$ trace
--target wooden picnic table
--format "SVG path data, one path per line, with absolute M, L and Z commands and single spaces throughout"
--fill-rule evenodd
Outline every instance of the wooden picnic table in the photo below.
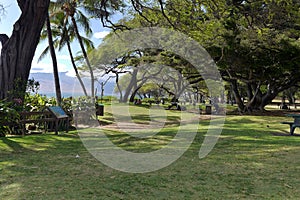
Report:
M 300 127 L 300 114 L 290 113 L 291 114 L 286 114 L 287 117 L 291 117 L 295 120 L 292 122 L 280 122 L 283 124 L 288 124 L 290 127 L 290 134 L 293 135 L 294 133 L 294 131 L 296 127 Z

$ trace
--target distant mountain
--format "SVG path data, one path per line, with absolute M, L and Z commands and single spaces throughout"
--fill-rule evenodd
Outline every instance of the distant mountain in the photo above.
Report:
M 84 94 L 82 88 L 79 83 L 78 79 L 75 77 L 71 77 L 67 75 L 67 72 L 61 72 L 59 73 L 61 92 L 62 90 L 62 94 L 64 97 L 71 96 L 79 96 Z M 55 96 L 55 93 L 54 78 L 52 73 L 31 73 L 29 78 L 33 79 L 32 78 L 40 83 L 40 87 L 39 92 L 40 94 L 44 94 L 48 96 Z M 104 95 L 115 95 L 113 92 L 115 86 L 115 82 L 112 80 L 106 83 L 104 87 Z M 89 80 L 85 78 L 83 80 L 88 93 L 90 93 L 90 80 Z M 99 85 L 96 81 L 95 85 L 98 97 L 99 95 L 100 97 L 101 90 L 100 83 Z

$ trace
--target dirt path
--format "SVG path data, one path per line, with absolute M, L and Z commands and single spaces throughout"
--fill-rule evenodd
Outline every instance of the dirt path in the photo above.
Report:
M 139 123 L 124 121 L 125 122 L 120 121 L 112 124 L 106 125 L 101 126 L 102 129 L 114 130 L 118 131 L 129 132 L 138 132 L 142 130 L 153 129 L 159 129 L 163 128 L 167 126 L 176 126 L 182 123 L 194 122 L 202 120 L 209 120 L 212 118 L 214 118 L 214 116 L 208 115 L 199 115 L 199 117 L 188 121 L 175 121 L 177 122 L 168 121 L 164 122 L 152 121 L 149 123 Z

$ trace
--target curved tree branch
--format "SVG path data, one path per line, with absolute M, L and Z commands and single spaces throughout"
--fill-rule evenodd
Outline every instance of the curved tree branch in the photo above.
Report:
M 3 47 L 8 40 L 10 38 L 5 34 L 0 34 L 0 41 L 2 45 L 2 49 Z

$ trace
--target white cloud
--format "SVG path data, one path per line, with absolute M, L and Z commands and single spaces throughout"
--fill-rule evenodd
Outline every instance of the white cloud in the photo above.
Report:
M 30 73 L 53 73 L 53 67 L 51 58 L 48 56 L 43 60 L 39 62 L 38 63 L 36 56 L 33 60 L 31 69 Z M 75 73 L 71 63 L 68 55 L 66 54 L 59 54 L 57 55 L 58 67 L 58 71 L 61 72 L 67 72 L 66 75 L 73 77 L 75 77 Z
M 97 38 L 98 39 L 102 39 L 110 33 L 109 31 L 100 31 L 102 32 L 98 32 L 94 33 L 93 37 Z
M 32 66 L 32 67 L 30 72 L 33 73 L 53 73 L 53 67 L 52 63 L 48 63 L 44 62 L 34 63 L 33 61 Z M 69 69 L 65 64 L 59 63 L 58 64 L 58 71 L 61 72 L 65 72 L 70 71 L 73 69 Z
M 76 77 L 75 71 L 74 70 L 70 70 L 65 74 L 68 76 L 72 77 Z
M 71 56 L 62 54 L 60 55 L 61 54 L 57 55 L 57 59 L 60 60 L 65 60 L 69 61 L 70 59 L 70 57 Z

